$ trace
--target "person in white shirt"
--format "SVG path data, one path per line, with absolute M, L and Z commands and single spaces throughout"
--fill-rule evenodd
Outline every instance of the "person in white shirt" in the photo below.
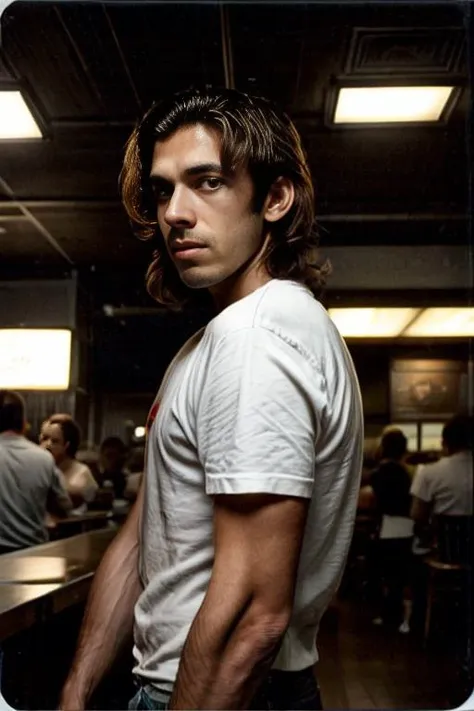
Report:
M 72 508 L 72 503 L 65 490 L 63 480 L 51 457 L 26 438 L 25 433 L 27 429 L 25 402 L 18 392 L 0 389 L 0 555 L 12 552 L 47 542 L 49 537 L 46 525 L 46 518 L 48 514 L 60 517 L 66 516 Z
M 423 630 L 427 590 L 427 567 L 423 563 L 423 557 L 430 552 L 430 542 L 433 536 L 433 517 L 438 515 L 453 516 L 473 516 L 473 459 L 472 444 L 473 428 L 472 418 L 465 415 L 457 415 L 447 422 L 442 431 L 442 447 L 444 456 L 437 462 L 418 466 L 410 490 L 412 497 L 411 516 L 415 523 L 416 542 L 413 572 L 413 610 L 412 621 L 414 626 Z
M 411 493 L 413 497 L 411 516 L 416 522 L 426 523 L 432 515 L 472 516 L 473 510 L 473 455 L 472 448 L 473 426 L 472 418 L 462 415 L 457 415 L 445 424 L 442 433 L 442 445 L 444 456 L 437 462 L 419 466 L 411 486 Z
M 148 273 L 148 291 L 162 304 L 174 308 L 194 298 L 197 290 L 208 289 L 214 301 L 217 315 L 182 347 L 165 375 L 149 419 L 145 473 L 134 509 L 107 553 L 95 577 L 76 655 L 60 701 L 63 711 L 82 708 L 133 627 L 135 672 L 140 687 L 128 708 L 213 709 L 248 708 L 315 709 L 321 706 L 313 668 L 318 656 L 316 641 L 320 619 L 339 584 L 353 531 L 362 464 L 363 420 L 359 386 L 348 350 L 324 308 L 315 298 L 327 271 L 316 264 L 313 187 L 300 139 L 289 118 L 269 102 L 234 90 L 189 90 L 154 105 L 129 139 L 122 175 L 122 196 L 129 215 L 145 236 L 156 236 L 159 247 Z
M 87 504 L 95 499 L 99 486 L 87 465 L 77 460 L 75 456 L 80 444 L 81 434 L 78 424 L 68 415 L 59 413 L 52 416 L 42 424 L 40 436 L 40 446 L 51 453 L 57 466 L 63 474 L 67 491 L 75 506 L 71 513 L 76 514 L 84 513 L 87 509 Z

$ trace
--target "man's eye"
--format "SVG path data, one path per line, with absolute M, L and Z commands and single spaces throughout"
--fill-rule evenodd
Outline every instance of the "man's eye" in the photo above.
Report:
M 172 191 L 169 187 L 163 186 L 158 186 L 158 185 L 153 187 L 153 193 L 156 200 L 160 202 L 169 199 L 170 196 Z
M 223 180 L 219 178 L 215 177 L 209 177 L 202 180 L 200 184 L 202 188 L 213 191 L 219 189 L 223 184 Z

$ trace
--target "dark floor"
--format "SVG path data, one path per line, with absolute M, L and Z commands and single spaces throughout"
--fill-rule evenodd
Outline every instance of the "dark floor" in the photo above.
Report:
M 463 686 L 452 617 L 441 626 L 441 618 L 437 612 L 431 642 L 425 647 L 420 639 L 412 635 L 401 635 L 397 630 L 372 625 L 373 610 L 367 601 L 355 601 L 355 595 L 338 601 L 329 608 L 322 621 L 318 642 L 320 657 L 317 669 L 324 709 L 452 709 L 464 702 L 469 695 L 467 688 Z M 61 614 L 43 630 L 30 631 L 4 645 L 4 671 L 2 689 L 6 701 L 16 709 L 57 709 L 58 694 L 70 664 L 82 610 L 78 608 Z M 126 653 L 99 689 L 89 708 L 103 710 L 125 708 L 134 691 L 131 673 L 132 659 Z
M 451 634 L 452 630 L 442 629 L 435 630 L 431 641 L 425 646 L 422 640 L 412 635 L 402 635 L 395 629 L 374 626 L 371 621 L 374 614 L 367 602 L 344 600 L 338 602 L 328 610 L 321 624 L 318 646 L 320 659 L 316 669 L 325 709 L 439 709 L 456 708 L 470 695 L 462 676 L 456 641 Z

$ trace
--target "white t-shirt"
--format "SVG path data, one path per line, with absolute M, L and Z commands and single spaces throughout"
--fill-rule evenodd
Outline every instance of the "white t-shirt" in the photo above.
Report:
M 316 638 L 319 622 L 340 581 L 353 530 L 362 466 L 363 420 L 360 392 L 352 361 L 346 347 L 324 308 L 305 287 L 290 281 L 273 280 L 227 308 L 185 344 L 167 371 L 152 412 L 160 406 L 149 434 L 145 475 L 145 499 L 141 527 L 140 571 L 144 589 L 135 608 L 135 671 L 145 682 L 170 691 L 176 677 L 180 655 L 190 627 L 207 591 L 213 560 L 213 495 L 257 492 L 304 497 L 311 500 L 300 560 L 292 619 L 273 667 L 286 670 L 299 670 L 317 662 Z
M 433 504 L 433 511 L 435 515 L 441 514 L 450 515 L 473 515 L 473 456 L 471 452 L 464 451 L 441 459 L 437 462 L 419 466 L 415 475 L 411 488 L 410 493 L 422 500 Z

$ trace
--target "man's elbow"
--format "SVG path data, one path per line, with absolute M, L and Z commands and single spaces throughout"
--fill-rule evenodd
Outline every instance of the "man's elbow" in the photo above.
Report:
M 289 626 L 291 617 L 291 609 L 286 607 L 275 610 L 271 610 L 260 604 L 251 605 L 243 621 L 242 630 L 245 636 L 249 638 L 256 647 L 271 652 L 274 648 L 279 646 Z

